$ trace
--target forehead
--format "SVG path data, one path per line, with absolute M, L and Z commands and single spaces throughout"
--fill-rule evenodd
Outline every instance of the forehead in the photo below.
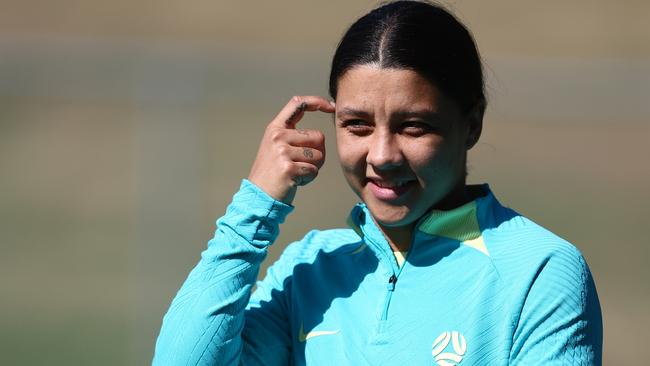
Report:
M 382 68 L 372 64 L 353 67 L 349 70 L 339 79 L 336 99 L 337 103 L 337 109 L 342 108 L 361 110 L 369 110 L 382 109 L 386 110 L 399 109 L 418 109 L 439 110 L 443 101 L 437 88 L 421 75 L 412 70 L 389 68 Z

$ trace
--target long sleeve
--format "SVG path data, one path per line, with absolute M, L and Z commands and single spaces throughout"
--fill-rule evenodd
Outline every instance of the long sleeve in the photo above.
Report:
M 256 350 L 250 350 L 241 337 L 245 324 L 245 309 L 249 301 L 251 290 L 258 276 L 260 265 L 267 253 L 267 247 L 273 243 L 279 232 L 279 226 L 292 209 L 289 205 L 276 201 L 245 179 L 235 195 L 224 216 L 217 221 L 217 229 L 197 265 L 191 272 L 174 299 L 164 319 L 156 344 L 153 365 L 234 365 L 245 363 L 242 354 L 257 354 Z M 283 316 L 269 314 L 270 319 Z M 270 313 L 278 308 L 265 310 Z
M 591 274 L 581 254 L 574 247 L 564 247 L 546 260 L 538 271 L 525 300 L 514 336 L 510 362 L 511 365 L 600 365 L 602 361 L 602 321 L 599 301 Z

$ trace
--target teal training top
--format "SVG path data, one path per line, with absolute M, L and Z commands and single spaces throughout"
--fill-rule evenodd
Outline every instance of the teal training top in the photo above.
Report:
M 501 206 L 485 184 L 485 196 L 450 211 L 432 211 L 418 221 L 415 235 L 404 264 L 399 267 L 389 245 L 362 203 L 352 209 L 349 222 L 351 229 L 311 231 L 301 240 L 288 246 L 250 296 L 262 262 L 292 207 L 274 199 L 245 179 L 223 217 L 218 220 L 216 233 L 172 303 L 164 318 L 153 361 L 154 365 L 536 365 L 600 365 L 602 350 L 602 323 L 600 307 L 592 276 L 581 254 L 574 246 L 512 210 Z

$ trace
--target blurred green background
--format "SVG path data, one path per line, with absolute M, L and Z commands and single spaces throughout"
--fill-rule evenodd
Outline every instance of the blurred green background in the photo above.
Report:
M 0 365 L 144 365 L 150 362 L 161 319 L 175 293 L 212 235 L 215 220 L 221 215 L 251 164 L 265 125 L 293 94 L 326 94 L 329 63 L 340 36 L 353 20 L 376 5 L 376 1 L 152 1 L 4 0 L 0 15 Z M 576 244 L 587 258 L 595 278 L 604 315 L 606 364 L 641 364 L 650 358 L 649 280 L 647 227 L 650 219 L 650 120 L 650 2 L 640 0 L 612 1 L 457 1 L 445 1 L 473 31 L 485 61 L 490 101 L 482 139 L 470 156 L 470 182 L 489 182 L 499 199 Z M 339 172 L 331 122 L 327 116 L 310 116 L 304 126 L 323 129 L 327 135 L 328 161 L 315 182 L 299 192 L 293 212 L 266 264 L 275 258 L 286 242 L 297 239 L 312 227 L 341 227 L 355 199 Z

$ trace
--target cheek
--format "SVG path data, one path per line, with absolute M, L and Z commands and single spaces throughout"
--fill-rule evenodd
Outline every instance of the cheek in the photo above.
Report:
M 354 172 L 365 168 L 365 160 L 366 156 L 365 152 L 364 145 L 358 141 L 354 141 L 348 137 L 337 136 L 337 149 L 341 166 L 345 172 Z
M 420 151 L 420 154 L 415 155 L 411 161 L 411 167 L 422 180 L 429 184 L 439 184 L 446 181 L 452 181 L 457 179 L 460 172 L 464 166 L 462 153 L 459 152 L 454 145 L 442 143 L 427 151 Z
M 408 159 L 410 168 L 415 174 L 423 186 L 436 186 L 445 181 L 452 178 L 455 175 L 453 166 L 456 159 L 454 158 L 455 154 L 450 151 L 443 144 L 431 143 L 425 149 L 421 148 L 410 152 Z
M 441 149 L 441 145 L 436 141 L 429 141 L 425 143 L 413 144 L 414 143 L 404 144 L 403 152 L 408 162 L 411 169 L 415 172 L 427 172 L 435 169 L 435 168 L 439 163 L 444 152 Z

